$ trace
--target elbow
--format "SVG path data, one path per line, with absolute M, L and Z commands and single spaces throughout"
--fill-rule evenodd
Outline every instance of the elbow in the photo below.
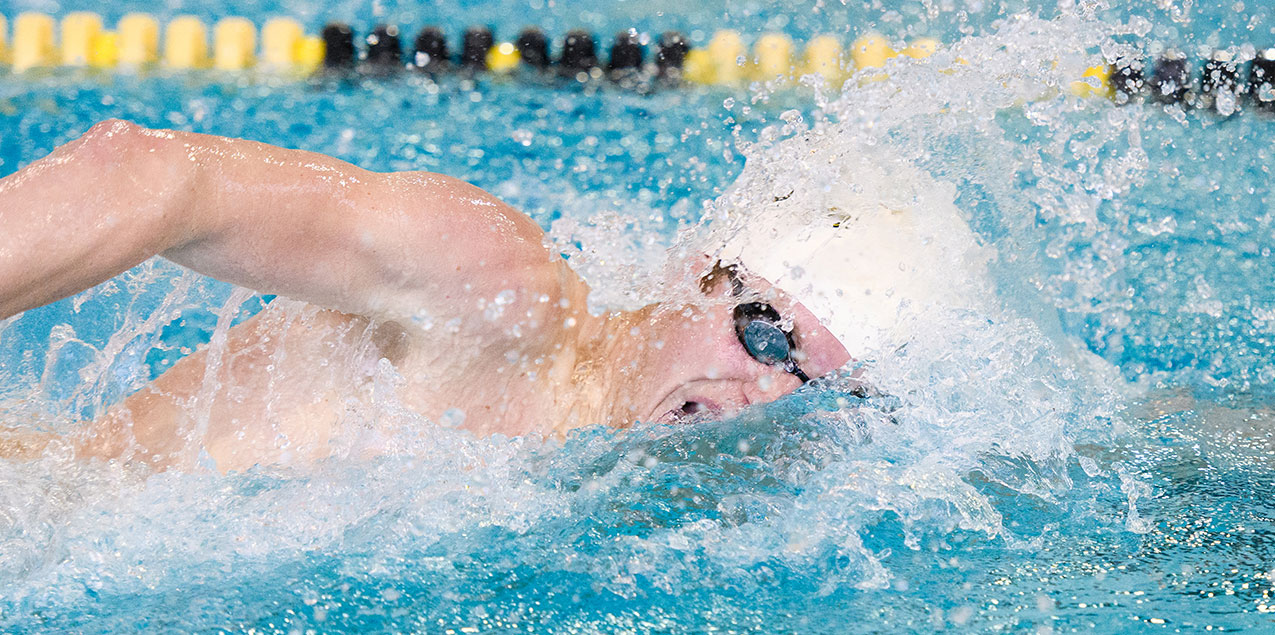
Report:
M 146 154 L 154 154 L 159 148 L 159 142 L 148 129 L 123 120 L 112 119 L 97 123 L 77 139 L 67 144 L 56 153 L 65 161 L 78 164 L 89 173 L 110 174 L 138 174 L 138 163 L 145 161 Z
M 191 161 L 187 160 L 187 150 L 176 132 L 150 129 L 120 119 L 111 119 L 97 123 L 69 146 L 71 160 L 82 173 L 91 175 L 85 182 L 95 185 L 108 198 L 118 204 L 129 201 L 131 218 L 144 223 L 157 239 L 154 246 L 158 253 L 189 241 L 195 229 L 190 226 L 190 217 L 186 212 L 190 204 L 190 192 L 196 177 L 196 171 Z
M 123 138 L 135 135 L 146 129 L 141 126 L 125 120 L 112 118 L 101 121 L 91 127 L 83 136 L 89 139 L 108 138 Z
M 147 144 L 146 129 L 133 123 L 117 119 L 108 119 L 95 124 L 74 143 L 74 152 L 91 160 L 101 160 L 116 164 Z
M 67 145 L 78 159 L 89 162 L 101 169 L 138 176 L 175 178 L 182 175 L 170 173 L 173 168 L 180 168 L 183 162 L 177 161 L 182 143 L 178 138 L 182 133 L 165 130 L 153 130 L 121 119 L 108 119 L 95 124 L 77 140 Z M 170 169 L 157 170 L 160 166 L 166 166 Z

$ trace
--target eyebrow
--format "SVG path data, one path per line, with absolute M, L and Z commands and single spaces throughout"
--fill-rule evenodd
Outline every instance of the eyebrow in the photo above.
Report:
M 702 276 L 699 282 L 700 291 L 707 295 L 711 293 L 716 284 L 722 277 L 726 277 L 731 283 L 731 294 L 733 298 L 743 295 L 745 287 L 738 273 L 736 265 L 723 265 L 720 260 L 715 263 L 710 271 Z

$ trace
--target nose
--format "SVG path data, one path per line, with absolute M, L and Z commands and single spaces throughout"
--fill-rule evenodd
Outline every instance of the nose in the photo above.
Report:
M 753 378 L 745 380 L 742 389 L 746 399 L 751 404 L 769 403 L 794 391 L 802 385 L 802 381 L 792 374 L 780 370 L 769 369 L 758 373 Z

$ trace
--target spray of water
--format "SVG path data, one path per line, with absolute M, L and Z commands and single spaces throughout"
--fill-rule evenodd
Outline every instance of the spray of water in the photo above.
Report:
M 266 598 L 280 584 L 309 624 L 365 624 L 348 607 L 362 602 L 401 624 L 466 621 L 498 628 L 535 602 L 601 603 L 657 597 L 668 606 L 701 601 L 703 593 L 752 594 L 779 583 L 791 597 L 852 599 L 867 589 L 907 590 L 904 554 L 940 553 L 969 542 L 1032 550 L 1061 527 L 1102 525 L 1101 509 L 1117 509 L 1116 525 L 1133 533 L 1151 530 L 1142 507 L 1150 490 L 1114 449 L 1128 432 L 1120 413 L 1134 391 L 1111 364 L 1065 328 L 1060 312 L 1112 319 L 1132 306 L 1118 279 L 1128 254 L 1119 232 L 1132 223 L 1151 233 L 1173 230 L 1136 219 L 1120 203 L 1145 177 L 1148 161 L 1141 139 L 1148 111 L 1073 98 L 1066 89 L 1093 53 L 1113 58 L 1128 51 L 1113 37 L 1145 28 L 1098 21 L 1078 8 L 1052 20 L 1010 16 L 988 35 L 965 37 L 927 60 L 894 59 L 884 69 L 859 72 L 842 90 L 818 90 L 816 109 L 790 112 L 735 149 L 748 159 L 740 177 L 671 243 L 675 273 L 661 272 L 668 236 L 691 211 L 654 212 L 642 205 L 585 215 L 588 197 L 567 197 L 551 238 L 593 285 L 597 310 L 696 301 L 681 265 L 797 189 L 810 198 L 871 170 L 887 195 L 908 197 L 908 184 L 925 183 L 960 210 L 959 261 L 960 287 L 988 299 L 973 306 L 935 308 L 910 327 L 906 346 L 876 351 L 857 367 L 874 389 L 866 397 L 838 378 L 728 421 L 673 427 L 642 424 L 623 432 L 587 428 L 564 440 L 481 438 L 415 414 L 395 397 L 396 371 L 386 363 L 371 371 L 379 389 L 363 416 L 378 439 L 344 441 L 349 450 L 305 469 L 266 467 L 226 476 L 200 470 L 151 474 L 123 466 L 78 463 L 57 443 L 37 461 L 0 463 L 0 595 L 15 616 L 53 608 L 68 625 L 97 610 L 124 624 L 128 612 L 101 599 L 199 585 L 250 589 Z M 64 432 L 138 385 L 149 350 L 181 350 L 163 336 L 165 324 L 199 314 L 211 332 L 209 367 L 249 297 L 155 264 L 124 277 L 127 293 L 109 288 L 81 296 L 76 307 L 125 296 L 106 346 L 89 350 L 66 328 L 51 334 L 45 351 L 0 376 L 5 421 Z M 587 614 L 546 608 L 551 623 L 600 628 Z M 516 201 L 549 198 L 528 183 L 500 193 Z M 75 382 L 56 369 L 64 362 L 79 365 Z M 0 326 L 0 338 L 14 337 L 21 319 Z M 1201 311 L 1209 312 L 1207 285 L 1197 285 Z M 1114 508 L 1099 504 L 1116 490 Z M 357 450 L 374 444 L 378 457 Z

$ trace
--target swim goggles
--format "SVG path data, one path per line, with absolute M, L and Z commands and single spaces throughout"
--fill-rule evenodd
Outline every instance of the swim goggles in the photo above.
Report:
M 810 378 L 801 370 L 793 357 L 793 352 L 796 348 L 791 331 L 781 327 L 782 317 L 770 304 L 756 302 L 739 304 L 733 311 L 736 334 L 743 347 L 754 360 L 769 366 L 780 366 L 787 372 L 792 374 L 801 380 L 803 384 L 809 382 Z

